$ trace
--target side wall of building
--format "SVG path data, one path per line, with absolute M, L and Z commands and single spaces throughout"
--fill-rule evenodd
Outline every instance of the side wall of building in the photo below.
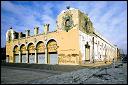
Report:
M 96 36 L 92 35 L 94 36 L 92 36 L 86 34 L 81 31 L 79 31 L 79 42 L 80 50 L 82 55 L 82 59 L 83 63 L 84 63 L 88 62 L 86 60 L 87 55 L 86 50 L 85 44 L 86 46 L 87 42 L 90 47 L 89 50 L 90 50 L 89 53 L 89 60 L 90 58 L 89 62 L 93 62 L 93 58 L 94 56 L 94 61 L 112 61 L 114 57 L 115 60 L 117 60 L 117 47 L 113 45 L 112 45 L 108 42 L 102 39 L 102 37 Z M 94 48 L 93 45 L 93 38 L 94 37 Z
M 116 47 L 110 43 L 104 40 L 100 37 L 99 36 L 95 36 L 94 39 L 94 51 L 95 61 L 112 61 L 114 57 L 115 61 L 117 58 L 117 47 Z

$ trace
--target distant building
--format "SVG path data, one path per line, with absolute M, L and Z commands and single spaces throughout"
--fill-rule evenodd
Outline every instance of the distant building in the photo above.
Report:
M 2 48 L 1 49 L 1 60 L 6 60 L 6 48 L 4 47 Z
M 9 59 L 9 62 L 18 63 L 25 63 L 54 64 L 58 64 L 73 65 L 86 64 L 87 62 L 94 63 L 92 62 L 103 61 L 112 61 L 114 57 L 115 60 L 117 60 L 118 56 L 118 48 L 108 41 L 102 36 L 97 32 L 95 30 L 93 26 L 93 24 L 87 14 L 85 14 L 82 12 L 80 10 L 68 7 L 66 10 L 64 10 L 58 15 L 56 23 L 56 30 L 53 32 L 49 32 L 49 24 L 45 24 L 44 27 L 44 32 L 43 32 L 40 34 L 38 34 L 39 30 L 39 27 L 35 27 L 34 30 L 34 35 L 31 36 L 30 34 L 30 30 L 26 30 L 26 33 L 24 34 L 21 32 L 19 33 L 13 30 L 12 28 L 7 31 L 6 36 L 6 55 Z

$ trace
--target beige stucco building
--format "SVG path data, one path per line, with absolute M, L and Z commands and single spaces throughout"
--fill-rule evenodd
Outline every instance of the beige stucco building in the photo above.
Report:
M 77 65 L 96 62 L 101 61 L 112 61 L 113 57 L 116 60 L 118 56 L 118 48 L 108 41 L 102 36 L 97 32 L 96 32 L 90 19 L 87 15 L 80 11 L 80 10 L 72 8 L 66 8 L 68 9 L 64 10 L 58 15 L 56 23 L 56 30 L 52 32 L 49 32 L 49 24 L 45 24 L 43 28 L 44 30 L 45 31 L 40 34 L 38 34 L 39 30 L 39 27 L 35 27 L 34 30 L 34 35 L 30 35 L 30 30 L 28 30 L 24 31 L 27 33 L 17 32 L 12 29 L 12 28 L 7 31 L 6 36 L 6 56 L 7 62 L 18 63 L 29 63 L 48 64 L 56 64 L 73 65 Z

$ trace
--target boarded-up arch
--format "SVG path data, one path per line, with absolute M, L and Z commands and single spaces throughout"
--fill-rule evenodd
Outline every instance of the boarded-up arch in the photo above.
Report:
M 44 64 L 45 62 L 45 46 L 43 42 L 41 41 L 39 41 L 36 46 L 37 50 L 37 62 L 40 64 Z
M 15 55 L 16 54 L 19 54 L 19 50 L 17 45 L 15 45 L 13 50 L 14 50 Z
M 26 54 L 26 47 L 23 43 L 20 48 L 21 49 L 21 53 L 24 54 Z
M 28 55 L 29 53 L 28 58 L 28 63 L 35 63 L 35 47 L 33 43 L 29 43 L 28 46 Z
M 34 53 L 35 47 L 33 43 L 29 43 L 28 45 L 28 49 L 29 53 Z
M 49 40 L 47 44 L 48 52 L 57 52 L 57 43 L 54 39 L 50 39 L 52 40 Z
M 57 47 L 57 43 L 54 39 L 50 39 L 52 40 L 49 40 L 47 44 L 48 58 L 48 63 L 53 64 L 58 64 L 58 58 Z
M 21 52 L 21 62 L 23 63 L 27 63 L 28 57 L 26 55 L 26 48 L 25 44 L 22 44 L 20 48 Z
M 41 41 L 39 41 L 36 46 L 37 50 L 38 53 L 45 52 L 45 46 L 43 42 Z
M 19 63 L 19 58 L 20 60 L 19 55 L 19 50 L 17 45 L 15 45 L 13 50 L 14 54 L 14 61 L 15 63 Z

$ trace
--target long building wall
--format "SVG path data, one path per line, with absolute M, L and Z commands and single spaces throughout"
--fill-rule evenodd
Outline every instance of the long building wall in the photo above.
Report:
M 32 43 L 33 43 L 35 49 L 37 49 L 37 45 L 41 40 L 44 44 L 45 50 L 45 61 L 46 65 L 48 63 L 47 59 L 47 55 L 48 51 L 45 49 L 47 49 L 47 45 L 48 41 L 53 39 L 54 40 L 57 42 L 57 46 L 58 60 L 58 64 L 75 64 L 86 63 L 86 46 L 87 42 L 89 46 L 89 61 L 92 62 L 94 56 L 94 61 L 105 61 L 106 58 L 106 61 L 112 61 L 112 59 L 117 57 L 117 48 L 113 46 L 106 41 L 101 38 L 102 37 L 96 36 L 98 35 L 92 36 L 88 35 L 77 29 L 72 29 L 68 32 L 62 31 L 52 32 L 45 35 L 40 34 L 35 36 L 29 36 L 25 38 L 17 39 L 13 39 L 15 40 L 6 43 L 6 48 L 7 46 L 6 52 L 7 50 L 7 55 L 9 55 L 9 58 L 10 62 L 14 62 L 15 60 L 14 55 L 14 50 L 15 46 L 18 46 L 18 55 L 21 56 L 21 46 L 24 45 L 25 45 L 26 49 L 26 55 L 28 55 L 28 52 L 27 52 L 29 44 Z M 33 53 L 37 54 L 36 50 L 33 50 L 32 54 Z M 92 38 L 94 37 L 94 49 L 93 46 L 93 42 Z M 36 56 L 38 55 L 35 55 L 35 63 L 37 63 Z M 21 62 L 20 60 L 19 62 Z M 73 57 L 74 56 L 76 57 Z
M 112 58 L 117 59 L 117 47 L 116 47 L 112 45 L 108 42 L 106 41 L 102 38 L 96 35 L 92 36 L 86 34 L 81 31 L 79 31 L 79 42 L 80 50 L 82 55 L 82 59 L 83 63 L 86 63 L 86 57 L 87 57 L 86 53 L 86 49 L 85 44 L 86 46 L 87 42 L 90 47 L 90 50 L 89 55 L 90 59 L 89 62 L 93 62 L 93 58 L 94 56 L 94 61 L 111 61 L 114 59 Z M 94 38 L 94 48 L 93 45 L 93 36 Z
M 34 45 L 34 49 L 37 49 L 36 46 L 39 41 L 42 41 L 44 43 L 45 47 L 46 50 L 48 41 L 52 39 L 56 41 L 57 43 L 57 50 L 59 61 L 58 63 L 61 64 L 79 64 L 79 52 L 80 54 L 78 47 L 79 49 L 78 42 L 75 41 L 78 41 L 78 31 L 77 29 L 73 29 L 71 30 L 68 32 L 63 31 L 57 32 L 53 32 L 49 33 L 46 35 L 38 34 L 40 35 L 33 36 L 29 36 L 26 38 L 16 39 L 6 44 L 7 50 L 6 48 L 7 52 L 7 56 L 8 54 L 10 58 L 10 62 L 14 62 L 15 61 L 14 58 L 14 48 L 17 44 L 18 47 L 19 55 L 21 54 L 21 48 L 20 50 L 21 45 L 23 45 L 24 44 L 27 50 L 26 49 L 26 54 L 28 54 L 27 49 L 30 43 L 33 43 Z M 46 58 L 45 63 L 47 63 L 47 57 L 44 58 Z M 35 50 L 31 53 L 35 53 L 36 52 Z M 44 54 L 47 54 L 47 50 L 45 51 L 46 53 Z M 35 59 L 35 64 L 36 62 L 36 57 Z M 74 57 L 74 58 L 72 57 L 73 55 Z M 71 60 L 68 59 L 70 58 Z M 8 49 L 9 48 L 11 49 Z
M 110 45 L 112 44 L 108 42 L 101 37 L 100 37 L 97 35 L 95 35 L 94 40 L 94 49 L 95 53 L 94 51 L 95 59 L 98 61 L 112 61 L 114 57 L 115 60 L 117 56 L 117 47 L 113 46 L 115 45 Z

